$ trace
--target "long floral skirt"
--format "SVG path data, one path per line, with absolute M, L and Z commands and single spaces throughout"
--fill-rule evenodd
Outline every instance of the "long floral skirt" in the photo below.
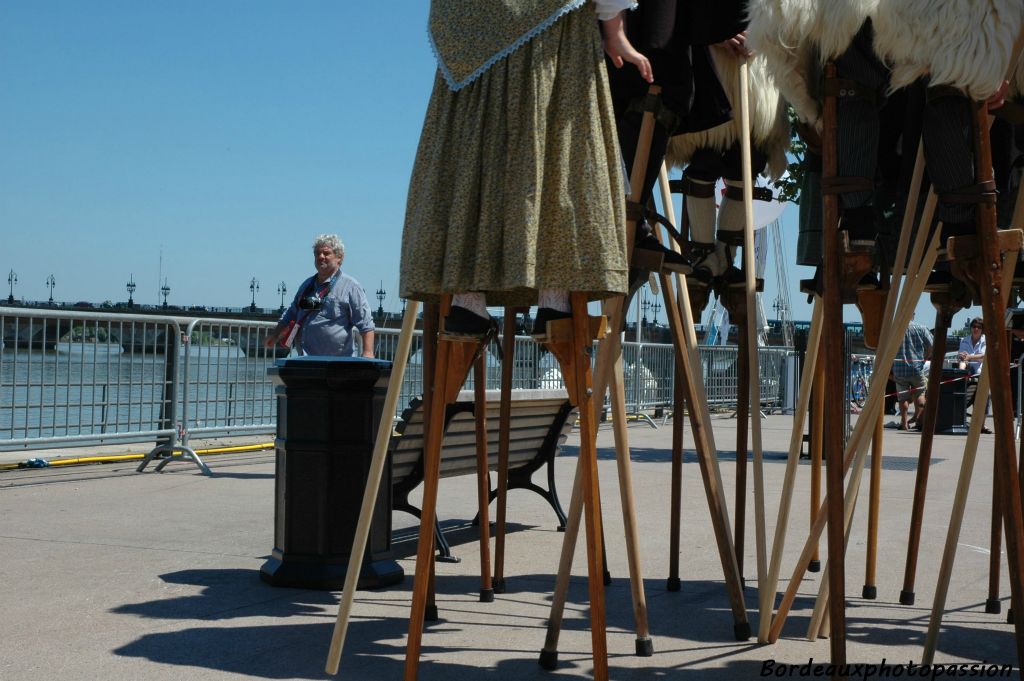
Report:
M 400 288 L 402 297 L 431 302 L 444 293 L 484 292 L 489 305 L 533 305 L 540 289 L 587 291 L 590 299 L 601 299 L 626 292 L 627 276 L 623 172 L 598 27 L 591 3 L 571 12 L 457 92 L 450 89 L 439 72 L 435 82 L 411 179 L 402 243 Z

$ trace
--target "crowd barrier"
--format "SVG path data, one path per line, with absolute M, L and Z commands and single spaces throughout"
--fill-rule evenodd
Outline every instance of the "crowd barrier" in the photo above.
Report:
M 279 348 L 267 349 L 262 345 L 274 322 L 0 307 L 0 452 L 110 443 L 156 443 L 151 455 L 169 451 L 200 461 L 189 447 L 190 438 L 275 434 L 277 405 L 267 369 L 285 353 Z M 624 389 L 629 413 L 645 414 L 670 406 L 673 392 L 673 351 L 670 344 L 623 343 Z M 795 405 L 796 354 L 790 348 L 760 348 L 761 409 L 780 410 Z M 512 389 L 558 389 L 564 386 L 556 359 L 528 336 L 516 336 Z M 733 408 L 739 391 L 736 346 L 703 346 L 698 349 L 712 407 Z M 422 338 L 416 331 L 395 417 L 422 391 Z M 376 330 L 376 357 L 393 361 L 398 339 L 398 329 Z M 496 343 L 487 349 L 487 389 L 500 387 L 501 363 Z

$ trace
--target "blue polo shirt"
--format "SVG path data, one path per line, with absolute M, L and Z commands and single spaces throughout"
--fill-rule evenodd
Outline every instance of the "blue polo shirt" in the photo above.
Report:
M 320 310 L 305 310 L 298 308 L 298 301 L 302 298 L 313 294 L 319 287 L 313 275 L 301 284 L 292 303 L 280 318 L 280 322 L 286 324 L 294 319 L 302 325 L 293 345 L 298 353 L 305 355 L 352 356 L 356 353 L 351 328 L 357 328 L 361 334 L 375 329 L 370 306 L 364 291 L 355 279 L 339 271 L 329 284 L 329 289 L 322 299 Z

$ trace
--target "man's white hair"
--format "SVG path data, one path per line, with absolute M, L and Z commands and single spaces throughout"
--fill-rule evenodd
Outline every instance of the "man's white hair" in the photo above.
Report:
M 345 252 L 344 245 L 341 239 L 335 234 L 320 234 L 315 238 L 313 245 L 314 252 L 323 246 L 328 246 L 338 256 L 343 259 Z

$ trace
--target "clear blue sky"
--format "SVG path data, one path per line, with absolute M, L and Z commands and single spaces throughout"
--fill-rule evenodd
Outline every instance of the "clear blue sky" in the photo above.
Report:
M 250 302 L 250 280 L 259 279 L 258 306 L 277 307 L 276 285 L 285 281 L 290 293 L 312 271 L 310 244 L 317 232 L 339 232 L 346 244 L 345 271 L 359 279 L 371 297 L 382 284 L 387 293 L 385 309 L 398 310 L 398 263 L 406 190 L 435 69 L 426 34 L 427 0 L 394 0 L 384 3 L 301 0 L 286 3 L 275 0 L 89 0 L 0 0 L 0 264 L 5 296 L 8 271 L 18 273 L 17 298 L 47 299 L 46 277 L 54 274 L 56 300 L 126 300 L 125 284 L 131 274 L 137 283 L 136 302 L 157 304 L 161 259 L 172 303 L 182 305 L 244 306 Z M 789 265 L 794 318 L 807 320 L 811 314 L 795 283 L 809 271 Z M 796 210 L 784 214 L 787 257 L 794 263 Z M 767 272 L 765 306 L 774 319 L 775 273 Z M 917 320 L 929 325 L 935 316 L 924 302 Z M 848 319 L 859 318 L 854 307 L 845 308 Z

